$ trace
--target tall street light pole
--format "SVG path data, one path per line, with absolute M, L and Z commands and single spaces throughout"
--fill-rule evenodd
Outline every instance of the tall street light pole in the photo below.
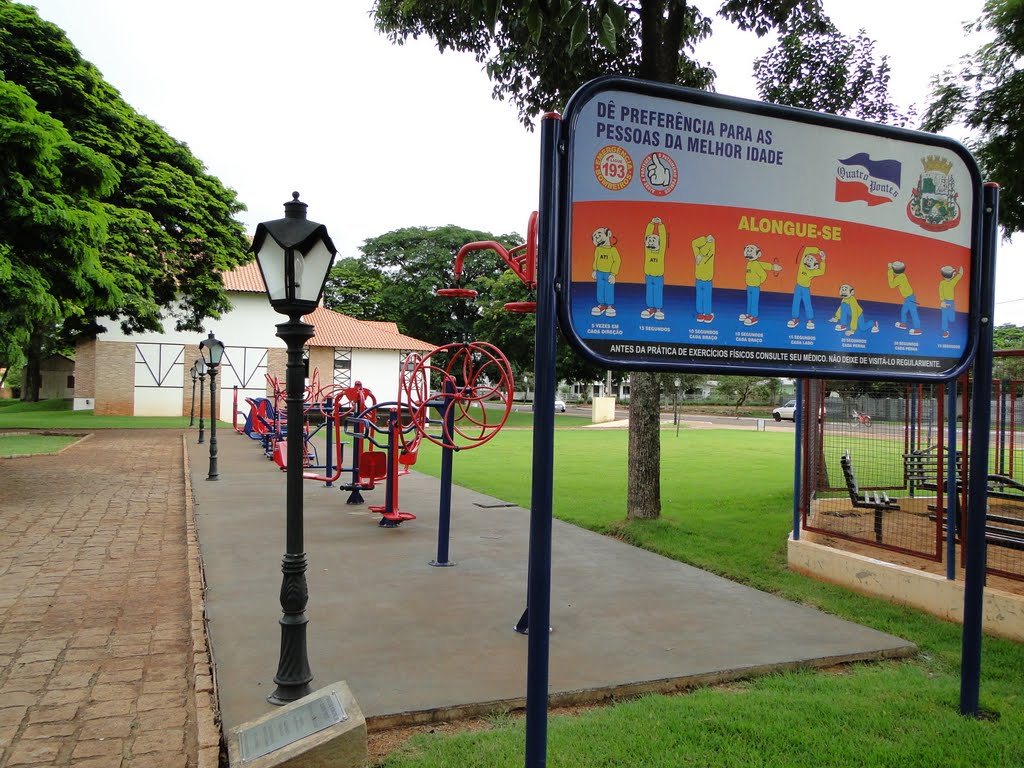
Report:
M 208 480 L 215 481 L 219 479 L 218 470 L 218 452 L 216 434 L 217 402 L 216 380 L 217 370 L 222 358 L 224 350 L 224 345 L 221 341 L 217 340 L 212 331 L 208 333 L 208 338 L 201 341 L 199 346 L 203 361 L 210 375 L 210 431 Z
M 197 379 L 198 375 L 195 363 L 194 363 L 190 369 L 190 373 L 192 382 L 192 393 L 190 411 L 190 418 L 189 427 L 194 426 L 195 396 Z
M 206 370 L 206 363 L 201 357 L 194 365 L 199 378 L 199 392 L 200 396 L 199 411 L 199 433 L 197 443 L 202 445 L 205 441 L 204 434 L 204 412 L 203 399 Z
M 268 697 L 269 703 L 281 705 L 311 694 L 310 683 L 313 677 L 308 661 L 306 629 L 308 621 L 305 612 L 308 596 L 303 535 L 303 434 L 302 427 L 305 378 L 302 356 L 303 345 L 314 335 L 314 327 L 301 319 L 317 307 L 336 251 L 324 225 L 308 220 L 306 214 L 307 205 L 299 200 L 299 192 L 294 192 L 292 200 L 284 204 L 285 218 L 258 224 L 252 243 L 271 305 L 275 311 L 288 316 L 288 321 L 277 325 L 277 335 L 287 346 L 286 387 L 287 439 L 286 498 L 286 550 L 282 562 L 282 585 L 280 595 L 282 609 L 279 665 L 274 680 L 277 687 Z

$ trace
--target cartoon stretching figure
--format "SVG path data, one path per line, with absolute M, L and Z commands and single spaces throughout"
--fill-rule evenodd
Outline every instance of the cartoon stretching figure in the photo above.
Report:
M 758 260 L 762 254 L 761 248 L 753 244 L 748 244 L 744 249 L 744 257 L 747 261 L 745 277 L 747 300 L 746 313 L 740 315 L 739 319 L 744 325 L 749 326 L 755 325 L 758 321 L 758 316 L 760 288 L 767 278 L 768 268 Z M 773 264 L 769 269 L 774 272 L 779 272 L 783 268 L 778 264 Z
M 666 232 L 665 227 L 660 217 L 654 217 L 646 227 L 644 242 L 644 269 L 646 289 L 646 308 L 639 313 L 644 320 L 653 316 L 656 320 L 662 320 L 665 316 L 663 310 L 663 297 L 665 266 Z
M 614 283 L 621 264 L 620 256 L 613 242 L 612 231 L 608 228 L 597 228 L 592 235 L 592 240 L 595 246 L 593 270 L 592 275 L 596 281 L 596 293 L 597 305 L 590 311 L 593 316 L 605 315 L 612 318 L 617 314 L 614 305 Z
M 963 275 L 963 269 L 962 265 L 957 273 L 952 266 L 943 266 L 940 270 L 942 278 L 938 286 L 940 303 L 942 338 L 950 338 L 949 327 L 955 321 L 954 290 Z
M 837 323 L 834 330 L 844 332 L 846 336 L 853 336 L 862 325 L 863 311 L 856 298 L 854 289 L 851 285 L 843 283 L 839 289 L 839 295 L 842 300 L 830 322 Z M 870 333 L 879 333 L 879 324 L 876 320 L 870 327 Z
M 897 288 L 903 298 L 901 309 L 900 321 L 895 323 L 895 327 L 907 330 L 909 322 L 909 334 L 914 336 L 921 335 L 920 320 L 915 295 L 905 271 L 906 267 L 904 263 L 899 261 L 895 261 L 888 264 L 888 284 L 890 288 Z
M 807 318 L 806 329 L 811 330 L 815 329 L 814 317 L 810 290 L 811 280 L 824 274 L 826 267 L 825 262 L 826 254 L 815 246 L 806 246 L 803 250 L 798 270 L 792 305 L 792 319 L 787 323 L 787 327 L 794 328 L 799 325 L 800 307 L 803 306 Z
M 715 317 L 712 309 L 712 284 L 714 275 L 715 241 L 711 234 L 694 239 L 691 244 L 695 259 L 695 277 L 697 321 L 711 323 Z

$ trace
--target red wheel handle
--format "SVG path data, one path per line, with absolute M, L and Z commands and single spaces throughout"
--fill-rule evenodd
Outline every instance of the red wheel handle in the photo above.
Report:
M 476 290 L 464 288 L 442 288 L 436 290 L 436 295 L 444 297 L 455 298 L 474 298 L 479 294 Z
M 509 302 L 504 304 L 503 306 L 505 310 L 513 313 L 536 313 L 536 301 L 525 301 L 523 302 Z

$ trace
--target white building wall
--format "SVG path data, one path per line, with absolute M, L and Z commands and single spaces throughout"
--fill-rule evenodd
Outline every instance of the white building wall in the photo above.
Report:
M 351 370 L 353 383 L 358 381 L 371 390 L 378 403 L 398 400 L 401 352 L 394 350 L 378 350 L 354 349 Z
M 267 386 L 268 353 L 266 347 L 250 347 L 226 345 L 224 356 L 218 375 L 220 387 L 220 403 L 218 412 L 222 421 L 230 422 L 234 421 L 235 397 L 235 386 L 237 386 L 237 409 L 240 414 L 237 418 L 239 426 L 243 425 L 250 408 L 245 398 L 257 398 L 266 396 Z
M 265 294 L 231 292 L 230 296 L 233 308 L 219 319 L 206 319 L 203 334 L 192 331 L 175 331 L 173 318 L 164 318 L 164 334 L 125 335 L 118 323 L 107 319 L 100 319 L 99 323 L 107 328 L 101 338 L 105 341 L 122 341 L 133 342 L 158 340 L 162 342 L 196 345 L 211 331 L 226 345 L 240 347 L 284 348 L 285 344 L 276 336 L 276 324 L 287 321 L 287 317 L 274 311 L 270 306 Z
M 177 416 L 181 414 L 184 379 L 184 345 L 173 343 L 139 342 L 136 343 L 134 381 L 134 416 Z

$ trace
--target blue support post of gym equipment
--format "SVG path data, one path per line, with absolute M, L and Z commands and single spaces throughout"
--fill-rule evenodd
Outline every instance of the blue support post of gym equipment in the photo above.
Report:
M 974 379 L 971 406 L 971 426 L 967 513 L 964 533 L 966 561 L 961 667 L 960 714 L 978 717 L 979 711 L 983 601 L 987 551 L 986 530 L 988 457 L 991 410 L 994 292 L 998 222 L 999 186 L 993 183 L 985 183 L 983 191 L 982 270 L 979 309 L 980 322 L 978 346 L 973 368 Z
M 333 433 L 334 429 L 334 407 L 335 403 L 333 397 L 327 397 L 321 410 L 324 414 L 326 422 L 325 426 L 326 436 L 325 467 L 324 476 L 328 478 L 325 482 L 325 487 L 332 487 L 333 483 L 330 478 L 333 473 L 333 444 L 335 436 Z
M 388 436 L 387 451 L 387 468 L 388 475 L 385 484 L 385 499 L 384 508 L 387 515 L 395 511 L 394 485 L 392 474 L 397 466 L 395 453 L 398 449 L 398 414 L 397 409 L 393 408 L 389 411 L 387 432 Z M 389 522 L 387 517 L 382 517 L 379 523 L 380 527 L 393 527 L 394 524 Z
M 555 361 L 556 337 L 555 280 L 558 236 L 555 224 L 558 210 L 558 144 L 561 126 L 561 116 L 549 112 L 542 118 L 540 137 L 541 142 L 540 211 L 538 234 L 536 329 L 535 334 L 535 402 L 543 406 L 534 408 L 533 454 L 527 602 L 528 624 L 533 630 L 528 633 L 525 762 L 526 768 L 542 768 L 546 765 L 549 650 L 552 532 L 554 434 L 554 409 L 549 405 L 554 402 L 556 386 Z
M 440 479 L 439 510 L 438 538 L 436 559 L 428 564 L 437 567 L 446 567 L 455 566 L 454 562 L 449 561 L 450 520 L 452 488 L 452 475 L 454 448 L 446 446 L 442 449 Z M 451 380 L 445 379 L 441 399 L 443 405 L 444 431 L 446 442 L 454 440 L 455 432 L 455 410 L 451 403 L 455 393 L 454 384 Z

